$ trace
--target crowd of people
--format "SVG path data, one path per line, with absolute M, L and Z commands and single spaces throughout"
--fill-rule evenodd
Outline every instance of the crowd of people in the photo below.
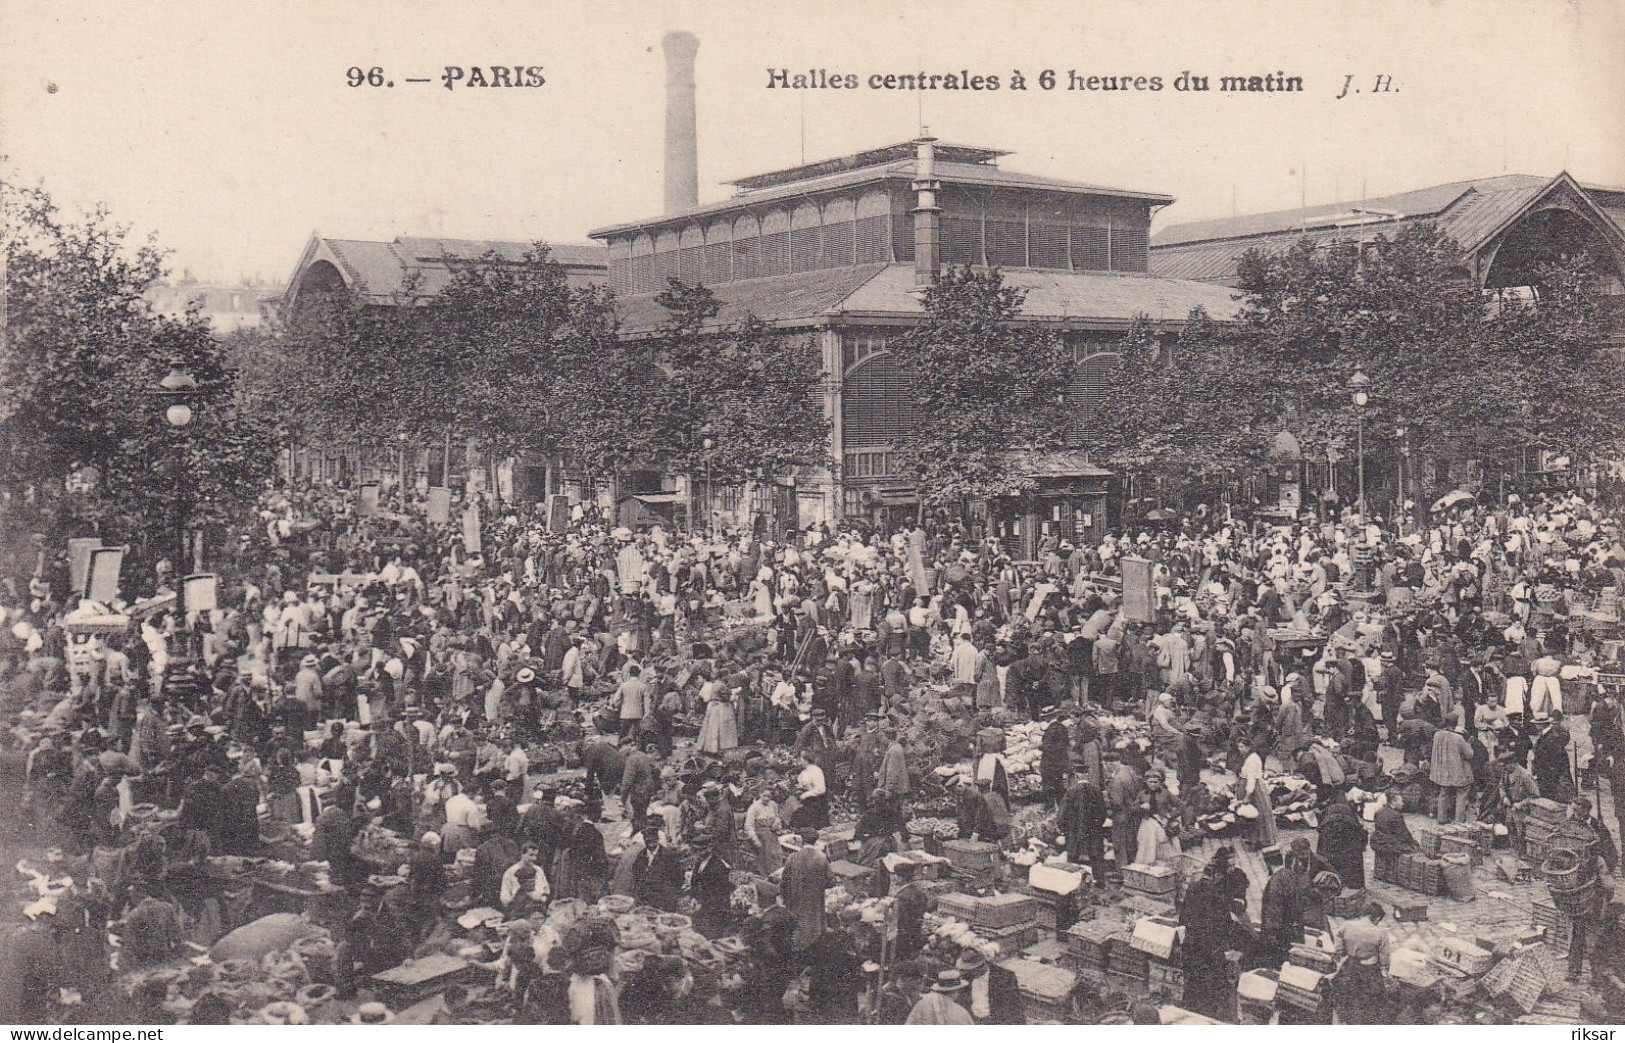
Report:
M 1013 985 L 988 946 L 942 955 L 925 938 L 926 893 L 906 860 L 911 818 L 946 808 L 964 839 L 1042 838 L 1110 889 L 1130 864 L 1180 867 L 1186 1007 L 1233 1018 L 1236 966 L 1276 966 L 1340 891 L 1363 886 L 1368 856 L 1414 850 L 1398 782 L 1415 779 L 1440 822 L 1493 822 L 1515 844 L 1531 797 L 1562 802 L 1613 874 L 1618 861 L 1596 797 L 1625 779 L 1625 727 L 1607 676 L 1619 672 L 1617 592 L 1625 588 L 1618 524 L 1579 494 L 1457 506 L 1401 528 L 1349 518 L 1268 524 L 1202 510 L 1184 521 L 1088 539 L 1045 538 L 1032 562 L 951 522 L 888 533 L 859 525 L 813 527 L 779 540 L 621 527 L 587 504 L 560 520 L 488 503 L 476 546 L 458 525 L 429 525 L 422 493 L 387 489 L 379 502 L 321 484 L 271 493 L 220 562 L 213 606 L 187 612 L 172 568 L 125 580 L 146 596 L 95 609 L 130 616 L 126 629 L 76 627 L 66 561 L 48 560 L 7 601 L 0 660 L 15 748 L 26 753 L 25 812 L 34 829 L 92 868 L 32 933 L 19 1020 L 50 1021 L 58 988 L 114 988 L 106 934 L 119 934 L 122 967 L 169 958 L 217 912 L 191 870 L 223 855 L 319 862 L 356 905 L 340 933 L 339 996 L 354 998 L 369 976 L 444 944 L 460 907 L 498 909 L 506 931 L 490 985 L 516 1020 L 587 1023 L 795 1022 L 1000 1023 L 1019 1020 Z M 587 914 L 562 934 L 544 926 L 547 910 L 565 898 L 593 905 L 609 894 L 691 917 L 701 934 L 743 941 L 726 974 L 702 981 L 674 955 L 624 966 L 613 920 Z M 893 948 L 857 914 L 829 915 L 828 827 L 851 824 L 853 856 L 897 922 Z M 1380 904 L 1341 924 L 1349 997 L 1379 995 L 1388 952 Z M 1202 823 L 1240 801 L 1244 844 L 1285 851 L 1268 882 L 1252 881 Z M 1319 805 L 1318 825 L 1283 842 L 1270 782 L 1284 772 L 1306 779 Z M 1036 784 L 1026 791 L 986 729 L 1041 722 Z M 1571 978 L 1618 928 L 1613 905 L 1601 904 L 1577 926 Z M 1150 611 L 1135 619 L 1120 586 L 1123 558 L 1151 561 Z M 410 844 L 404 876 L 370 856 L 367 838 L 383 831 Z M 1347 791 L 1390 792 L 1369 830 Z M 1351 998 L 1345 1018 L 1381 1021 L 1393 1011 Z M 437 1017 L 473 1019 L 460 987 Z M 964 760 L 973 766 L 956 785 L 933 769 Z M 193 1019 L 227 1016 L 213 1003 L 193 1007 Z M 471 893 L 448 902 L 460 873 Z

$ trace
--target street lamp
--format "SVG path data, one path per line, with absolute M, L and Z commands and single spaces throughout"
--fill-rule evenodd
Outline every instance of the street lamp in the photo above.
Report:
M 1369 401 L 1368 389 L 1372 380 L 1358 368 L 1350 379 L 1350 389 L 1352 393 L 1352 401 L 1356 408 L 1357 428 L 1357 501 L 1360 518 L 1364 519 L 1366 510 L 1364 480 L 1363 425 L 1364 410 Z
M 1395 435 L 1399 442 L 1398 507 L 1398 512 L 1401 523 L 1401 532 L 1403 529 L 1403 522 L 1407 513 L 1405 505 L 1407 500 L 1407 493 L 1405 477 L 1409 452 L 1407 427 L 1401 425 L 1395 427 Z
M 715 444 L 711 438 L 707 437 L 702 440 L 702 447 L 704 451 L 706 468 L 705 491 L 708 536 L 715 537 L 715 519 L 713 499 L 712 476 L 712 457 L 711 453 Z
M 191 401 L 197 392 L 198 384 L 181 361 L 175 360 L 155 390 L 154 397 L 162 408 L 165 422 L 178 433 L 183 432 L 194 420 L 194 410 Z M 175 529 L 177 537 L 177 551 L 174 561 L 174 579 L 178 612 L 184 621 L 183 578 L 187 553 L 187 526 L 190 507 L 185 490 L 185 453 L 183 445 L 176 447 L 174 455 L 175 476 L 173 485 L 176 507 Z

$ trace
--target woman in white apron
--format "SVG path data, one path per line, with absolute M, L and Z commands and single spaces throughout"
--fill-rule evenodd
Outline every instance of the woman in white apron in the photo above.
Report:
M 1240 774 L 1242 788 L 1241 799 L 1248 802 L 1259 812 L 1254 822 L 1254 838 L 1262 848 L 1277 844 L 1278 834 L 1267 782 L 1264 777 L 1264 761 L 1260 751 L 1252 748 L 1244 759 Z

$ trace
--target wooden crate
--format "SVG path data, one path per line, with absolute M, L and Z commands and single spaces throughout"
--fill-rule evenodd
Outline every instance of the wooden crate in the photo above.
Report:
M 1135 949 L 1155 958 L 1170 959 L 1176 951 L 1178 943 L 1177 937 L 1178 923 L 1172 917 L 1143 917 L 1134 923 L 1129 943 Z
M 1037 916 L 1038 903 L 1027 895 L 1008 893 L 986 897 L 977 902 L 973 921 L 976 926 L 992 928 L 1002 928 L 1033 922 Z
M 1444 938 L 1434 951 L 1434 958 L 1440 965 L 1460 972 L 1467 975 L 1480 975 L 1486 973 L 1495 962 L 1496 958 L 1493 952 L 1486 950 L 1467 940 L 1456 938 Z
M 1276 1007 L 1286 1006 L 1314 1014 L 1320 1010 L 1326 999 L 1325 993 L 1321 990 L 1311 991 L 1304 990 L 1283 982 L 1279 987 L 1276 994 Z
M 1183 992 L 1184 977 L 1182 967 L 1174 963 L 1153 958 L 1148 963 L 1147 986 L 1153 990 L 1163 990 L 1174 996 L 1181 996 Z
M 1480 864 L 1483 856 L 1475 837 L 1471 835 L 1451 834 L 1441 837 L 1439 856 L 1462 855 L 1466 856 L 1471 864 Z
M 1133 979 L 1143 983 L 1148 976 L 1149 956 L 1145 953 L 1133 948 L 1127 937 L 1113 939 L 1108 943 L 1106 966 L 1108 973 Z
M 1091 963 L 1104 966 L 1109 944 L 1115 939 L 1124 937 L 1125 932 L 1122 925 L 1106 921 L 1090 920 L 1076 923 L 1063 934 L 1070 952 L 1077 957 Z
M 1124 888 L 1154 895 L 1168 895 L 1173 893 L 1178 885 L 1178 877 L 1173 869 L 1163 866 L 1131 865 L 1123 867 Z
M 940 895 L 937 902 L 937 911 L 939 915 L 961 920 L 968 924 L 974 923 L 982 900 L 976 896 L 954 892 L 947 892 Z
M 1324 974 L 1328 974 L 1335 970 L 1337 963 L 1335 955 L 1317 947 L 1304 945 L 1292 945 L 1288 957 L 1290 963 Z
M 1405 922 L 1424 922 L 1428 920 L 1428 903 L 1396 903 L 1395 908 L 1395 920 Z
M 997 861 L 999 849 L 997 844 L 982 841 L 955 839 L 943 843 L 943 857 L 947 858 L 956 870 L 980 871 L 993 867 Z
M 971 929 L 978 937 L 997 944 L 1001 954 L 1016 954 L 1041 940 L 1038 925 L 1034 922 L 1030 922 L 998 928 L 976 926 Z
M 956 882 L 962 889 L 977 890 L 990 890 L 995 886 L 997 879 L 997 872 L 995 867 L 990 866 L 979 870 L 963 870 L 955 868 L 949 874 L 950 879 Z

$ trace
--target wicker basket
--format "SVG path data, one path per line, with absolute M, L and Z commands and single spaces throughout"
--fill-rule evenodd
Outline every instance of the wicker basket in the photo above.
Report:
M 1567 847 L 1554 847 L 1541 862 L 1540 871 L 1548 886 L 1555 890 L 1568 891 L 1580 890 L 1596 880 L 1596 860 L 1588 852 Z M 1555 843 L 1559 838 L 1553 837 Z
M 1476 891 L 1472 877 L 1472 865 L 1470 857 L 1464 853 L 1460 855 L 1447 855 L 1442 859 L 1443 865 L 1441 873 L 1444 891 L 1451 897 L 1460 901 L 1474 901 Z

